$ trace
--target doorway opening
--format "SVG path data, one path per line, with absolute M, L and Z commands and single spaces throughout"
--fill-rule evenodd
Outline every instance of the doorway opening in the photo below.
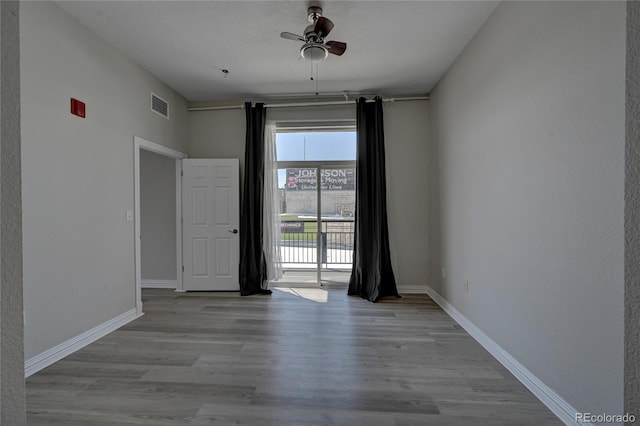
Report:
M 175 219 L 176 223 L 175 228 L 176 236 L 175 240 L 176 244 L 175 256 L 176 280 L 176 291 L 183 291 L 182 280 L 182 229 L 181 224 L 182 220 L 181 199 L 181 159 L 186 158 L 186 154 L 138 137 L 134 137 L 134 220 L 135 270 L 135 302 L 137 315 L 142 315 L 143 311 L 142 296 L 142 245 L 141 208 L 141 151 L 148 151 L 172 159 L 175 163 Z
M 278 198 L 280 215 L 279 222 L 280 230 L 282 278 L 275 283 L 280 286 L 286 285 L 327 286 L 346 286 L 350 277 L 353 259 L 355 207 L 355 175 L 356 133 L 353 127 L 338 129 L 276 131 L 276 156 L 278 172 Z
M 141 282 L 142 288 L 165 288 L 176 289 L 178 272 L 175 265 L 177 240 L 175 195 L 176 191 L 175 160 L 171 158 L 143 149 L 140 153 L 140 184 L 141 246 Z

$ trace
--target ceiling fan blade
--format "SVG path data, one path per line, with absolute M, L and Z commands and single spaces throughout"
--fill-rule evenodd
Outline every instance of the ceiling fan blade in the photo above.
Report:
M 316 22 L 315 24 L 314 31 L 321 37 L 326 37 L 330 32 L 333 28 L 334 26 L 333 22 L 328 19 L 324 17 L 319 17 Z
M 282 38 L 291 40 L 300 41 L 305 41 L 305 39 L 301 36 L 288 32 L 281 32 L 280 35 Z
M 347 45 L 346 43 L 338 41 L 329 41 L 324 44 L 328 47 L 328 52 L 335 55 L 340 56 L 345 52 Z

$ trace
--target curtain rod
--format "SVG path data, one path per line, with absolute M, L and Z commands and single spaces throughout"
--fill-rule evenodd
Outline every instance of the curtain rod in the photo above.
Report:
M 345 100 L 343 101 L 332 101 L 310 102 L 286 103 L 265 104 L 264 108 L 285 108 L 294 107 L 317 106 L 344 105 L 351 104 L 355 104 L 357 100 Z M 245 105 L 231 105 L 227 106 L 215 106 L 193 107 L 187 108 L 187 111 L 203 111 L 216 110 L 239 109 L 243 109 Z M 413 97 L 387 98 L 382 99 L 383 102 L 410 101 L 415 100 L 429 100 L 430 96 L 417 96 Z M 368 100 L 365 102 L 372 102 L 375 100 Z

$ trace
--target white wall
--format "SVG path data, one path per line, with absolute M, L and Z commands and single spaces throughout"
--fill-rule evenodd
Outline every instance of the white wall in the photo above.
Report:
M 424 259 L 427 237 L 427 195 L 426 191 L 416 192 L 416 185 L 424 186 L 427 179 L 426 159 L 427 155 L 428 115 L 428 101 L 384 103 L 385 144 L 386 148 L 388 196 L 388 210 L 392 264 L 399 289 L 411 286 L 427 287 Z M 189 113 L 189 156 L 195 158 L 215 157 L 222 158 L 240 158 L 240 169 L 243 171 L 245 135 L 245 111 L 238 109 L 229 110 L 197 111 Z M 324 120 L 351 119 L 355 121 L 355 104 L 347 107 L 323 107 L 288 109 L 276 108 L 267 110 L 267 118 L 275 121 L 308 120 L 321 116 Z
M 135 307 L 134 244 L 133 222 L 126 222 L 125 211 L 133 209 L 133 135 L 182 151 L 186 150 L 187 130 L 186 101 L 80 24 L 51 2 L 21 2 L 22 151 L 24 250 L 24 302 L 26 311 L 25 342 L 26 359 L 33 357 Z M 172 117 L 168 120 L 150 111 L 150 91 L 171 102 Z M 71 96 L 86 102 L 86 119 L 73 116 L 69 112 Z
M 141 243 L 141 276 L 143 280 L 164 281 L 177 281 L 176 266 L 176 174 L 175 160 L 146 150 L 140 150 L 140 209 L 142 238 Z
M 623 248 L 625 92 L 625 2 L 505 2 L 501 4 L 433 91 L 431 105 L 432 144 L 430 168 L 434 171 L 431 188 L 434 197 L 431 212 L 430 285 L 453 306 L 542 381 L 580 412 L 623 414 Z M 441 268 L 446 267 L 446 279 L 441 276 Z M 468 279 L 469 292 L 462 286 Z

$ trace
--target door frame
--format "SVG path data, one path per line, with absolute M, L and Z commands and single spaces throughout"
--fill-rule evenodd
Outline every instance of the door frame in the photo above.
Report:
M 134 231 L 135 253 L 135 302 L 137 315 L 143 314 L 143 308 L 141 292 L 141 229 L 140 206 L 140 154 L 141 150 L 149 151 L 175 160 L 176 190 L 176 275 L 177 283 L 176 292 L 184 292 L 182 281 L 182 236 L 181 179 L 182 167 L 181 160 L 187 157 L 186 154 L 158 144 L 142 138 L 134 136 Z

